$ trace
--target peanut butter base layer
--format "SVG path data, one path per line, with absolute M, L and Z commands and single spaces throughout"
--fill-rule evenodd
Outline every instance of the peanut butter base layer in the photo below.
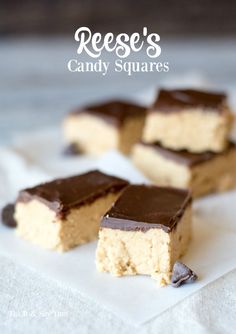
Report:
M 143 140 L 148 143 L 159 142 L 165 147 L 172 149 L 179 150 L 185 149 L 191 152 L 198 153 L 206 151 L 221 152 L 227 147 L 227 142 L 232 124 L 232 117 L 228 109 L 219 113 L 206 109 L 204 110 L 200 108 L 194 108 L 192 109 L 186 109 L 182 111 L 168 113 L 164 113 L 156 111 L 151 111 L 147 117 L 144 129 Z
M 114 194 L 109 194 L 103 197 L 97 199 L 92 203 L 81 206 L 77 208 L 72 208 L 65 218 L 62 219 L 57 216 L 56 213 L 43 203 L 35 199 L 26 203 L 17 202 L 16 207 L 15 218 L 17 222 L 17 233 L 20 237 L 44 248 L 60 251 L 66 251 L 77 246 L 96 239 L 98 235 L 100 220 L 104 213 L 108 210 L 119 195 L 119 193 Z

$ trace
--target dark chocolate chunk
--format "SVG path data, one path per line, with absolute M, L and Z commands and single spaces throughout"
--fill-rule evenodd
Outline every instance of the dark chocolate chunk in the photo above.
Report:
M 176 261 L 173 267 L 173 271 L 171 279 L 171 285 L 176 288 L 183 284 L 188 283 L 193 283 L 198 278 L 196 274 L 189 268 L 184 264 L 179 261 Z
M 64 149 L 63 154 L 67 156 L 71 156 L 80 155 L 83 153 L 82 151 L 76 143 L 73 143 L 69 145 Z
M 87 113 L 103 118 L 107 122 L 113 125 L 117 126 L 121 126 L 127 118 L 134 117 L 145 117 L 146 112 L 146 108 L 129 102 L 123 101 L 119 101 L 113 100 L 115 101 L 109 101 L 104 103 L 87 106 L 74 111 L 72 114 L 76 114 Z
M 54 180 L 28 189 L 22 190 L 19 194 L 17 201 L 20 202 L 28 202 L 34 199 L 36 199 L 42 202 L 57 213 L 60 217 L 64 217 L 71 208 L 91 203 L 98 198 L 111 192 L 115 193 L 121 190 L 128 185 L 128 182 L 119 178 L 111 176 L 95 170 L 84 174 L 67 178 Z
M 203 163 L 221 155 L 226 154 L 232 149 L 236 149 L 236 145 L 233 143 L 229 143 L 229 146 L 221 153 L 208 152 L 200 153 L 193 153 L 189 152 L 186 150 L 178 150 L 180 151 L 169 149 L 164 147 L 159 143 L 147 143 L 141 142 L 141 145 L 155 149 L 157 152 L 166 158 L 186 165 L 190 167 Z
M 186 108 L 194 108 L 199 107 L 206 108 L 210 111 L 222 112 L 223 108 L 222 108 L 225 104 L 226 99 L 226 95 L 222 93 L 218 93 L 202 91 L 195 90 L 191 89 L 173 90 L 164 90 L 160 90 L 157 98 L 154 104 L 152 109 L 161 112 L 175 112 L 183 110 Z
M 191 203 L 191 197 L 188 191 L 172 188 L 143 185 L 130 185 L 124 190 L 119 198 L 103 218 L 101 223 L 101 227 L 104 227 L 129 231 L 142 231 L 144 232 L 152 228 L 161 228 L 166 232 L 170 232 L 177 224 L 183 215 L 187 206 Z
M 13 228 L 17 226 L 16 220 L 14 219 L 15 205 L 16 204 L 7 204 L 6 206 L 2 208 L 1 215 L 2 223 L 7 226 Z

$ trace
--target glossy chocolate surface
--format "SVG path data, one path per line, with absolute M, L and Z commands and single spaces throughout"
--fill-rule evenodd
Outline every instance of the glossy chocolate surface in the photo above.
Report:
M 160 112 L 172 112 L 183 111 L 184 109 L 199 108 L 207 109 L 208 111 L 221 112 L 226 102 L 226 95 L 223 93 L 217 93 L 202 91 L 195 90 L 191 89 L 175 90 L 164 90 L 160 90 L 157 98 L 153 105 L 152 110 Z
M 141 231 L 145 232 L 152 228 L 161 228 L 166 232 L 170 232 L 180 220 L 184 213 L 187 207 L 191 202 L 191 197 L 188 191 L 172 188 L 143 185 L 131 185 L 126 188 L 110 210 L 107 213 L 104 217 L 101 223 L 101 227 L 103 227 L 128 231 Z
M 110 101 L 103 103 L 89 106 L 76 110 L 72 114 L 78 115 L 83 113 L 87 114 L 91 114 L 101 118 L 110 123 L 117 126 L 121 126 L 127 118 L 136 117 L 145 117 L 146 112 L 146 108 L 129 102 L 123 101 L 113 100 L 115 101 Z
M 28 202 L 33 199 L 37 199 L 47 205 L 50 209 L 55 211 L 58 215 L 63 217 L 70 209 L 76 207 L 93 202 L 96 199 L 109 193 L 115 193 L 121 190 L 128 185 L 127 181 L 105 174 L 96 170 L 81 175 L 69 177 L 70 178 L 59 179 L 39 185 L 35 187 L 23 190 L 20 192 L 17 200 L 19 202 Z

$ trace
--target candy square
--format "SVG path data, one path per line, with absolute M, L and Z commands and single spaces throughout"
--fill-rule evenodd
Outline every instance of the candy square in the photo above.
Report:
M 98 245 L 96 255 L 96 261 L 98 270 L 102 272 L 110 272 L 113 276 L 134 275 L 149 275 L 158 281 L 158 285 L 164 285 L 169 283 L 173 265 L 177 259 L 183 255 L 187 249 L 191 235 L 191 196 L 187 191 L 171 188 L 165 188 L 153 186 L 139 185 L 131 185 L 126 188 L 112 207 L 104 216 L 101 222 Z

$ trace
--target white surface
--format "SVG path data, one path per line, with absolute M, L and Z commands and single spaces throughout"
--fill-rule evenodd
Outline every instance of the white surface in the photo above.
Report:
M 164 311 L 219 277 L 236 267 L 236 258 L 234 252 L 234 246 L 236 242 L 236 208 L 234 204 L 236 200 L 236 192 L 206 198 L 196 203 L 194 218 L 194 236 L 189 250 L 183 261 L 196 271 L 200 279 L 194 284 L 185 286 L 180 289 L 175 289 L 171 287 L 157 288 L 154 281 L 148 277 L 127 277 L 118 279 L 106 274 L 97 273 L 94 260 L 96 242 L 90 243 L 63 254 L 59 254 L 41 249 L 16 237 L 11 229 L 0 226 L 0 252 L 10 257 L 19 263 L 24 264 L 60 283 L 78 290 L 83 295 L 88 297 L 107 309 L 118 317 L 135 326 L 141 325 Z M 44 135 L 35 133 L 33 139 L 25 137 L 25 145 L 22 138 L 22 147 L 26 147 L 26 143 L 33 143 L 27 147 L 27 153 L 33 163 L 33 155 L 37 146 L 37 165 L 51 171 L 51 176 L 35 167 L 30 167 L 21 158 L 6 150 L 1 151 L 2 170 L 0 184 L 5 185 L 1 192 L 1 202 L 3 203 L 9 190 L 8 201 L 13 192 L 22 187 L 36 183 L 62 173 L 63 161 L 67 163 L 67 174 L 70 166 L 73 174 L 78 168 L 80 161 L 85 162 L 85 158 L 68 158 L 61 156 L 59 146 L 55 151 L 55 157 L 49 152 L 53 142 L 57 143 L 57 131 L 51 131 L 51 139 L 48 132 Z M 119 176 L 128 178 L 131 182 L 146 182 L 145 178 L 138 172 L 126 158 L 115 152 L 106 154 L 99 162 L 88 160 L 88 169 L 99 167 L 100 169 Z M 11 179 L 6 183 L 10 169 L 6 168 L 6 162 L 18 170 L 17 178 Z M 52 165 L 54 165 L 54 170 L 52 175 Z M 48 147 L 45 143 L 51 143 Z

